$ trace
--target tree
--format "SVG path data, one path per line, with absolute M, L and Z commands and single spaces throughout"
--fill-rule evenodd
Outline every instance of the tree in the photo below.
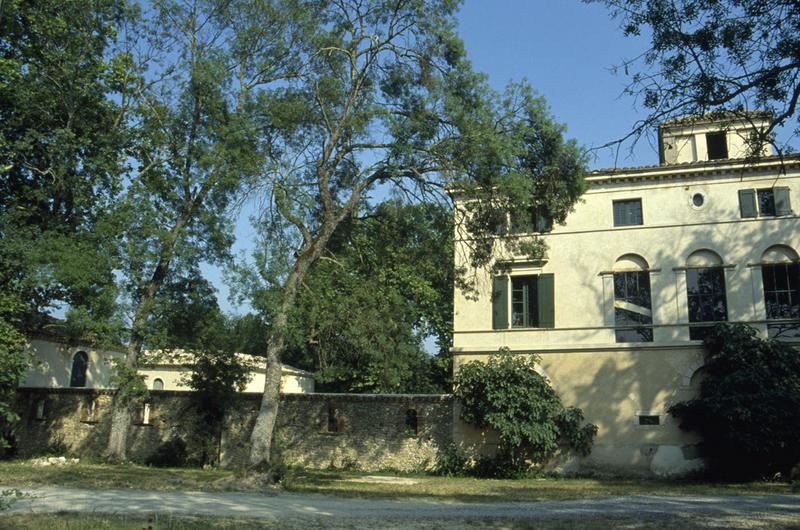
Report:
M 335 232 L 374 190 L 394 190 L 415 201 L 444 200 L 447 189 L 474 196 L 492 206 L 498 202 L 520 211 L 546 202 L 551 216 L 562 220 L 579 194 L 561 193 L 561 189 L 580 190 L 581 185 L 560 187 L 559 183 L 580 182 L 585 159 L 574 143 L 566 145 L 543 104 L 525 85 L 512 85 L 502 97 L 489 89 L 483 76 L 474 73 L 453 30 L 456 2 L 448 0 L 374 0 L 367 2 L 345 0 L 338 2 L 307 2 L 305 11 L 313 13 L 296 48 L 302 58 L 302 68 L 279 90 L 274 90 L 266 116 L 274 130 L 272 159 L 263 181 L 265 240 L 270 241 L 273 257 L 267 265 L 285 272 L 272 275 L 278 288 L 266 350 L 267 374 L 263 398 L 251 438 L 250 467 L 267 465 L 279 402 L 280 367 L 289 331 L 289 320 L 302 285 L 313 265 L 320 259 Z M 472 216 L 469 227 L 472 234 L 494 234 L 494 226 L 482 221 L 497 219 L 497 215 Z M 550 158 L 550 143 L 540 141 L 557 139 L 560 156 Z M 475 263 L 491 261 L 491 253 L 485 253 Z
M 125 358 L 125 370 L 135 370 L 142 347 L 146 342 L 157 298 L 165 284 L 196 276 L 199 262 L 219 263 L 228 258 L 231 239 L 231 207 L 238 190 L 261 169 L 269 148 L 269 127 L 257 123 L 264 111 L 262 88 L 279 82 L 294 70 L 292 43 L 293 33 L 283 12 L 276 11 L 268 0 L 230 2 L 211 0 L 183 2 L 164 0 L 141 5 L 141 17 L 130 20 L 114 66 L 117 70 L 125 123 L 133 138 L 126 151 L 133 163 L 119 211 L 125 222 L 120 251 L 125 259 L 125 285 L 131 307 L 130 337 Z M 116 398 L 107 452 L 110 460 L 124 460 L 133 403 Z
M 590 423 L 584 423 L 583 412 L 575 407 L 565 408 L 547 380 L 534 370 L 538 359 L 534 356 L 528 358 L 513 354 L 505 348 L 490 357 L 486 363 L 470 362 L 461 367 L 455 377 L 455 395 L 461 407 L 461 419 L 481 429 L 491 429 L 497 433 L 501 442 L 498 457 L 512 474 L 526 471 L 531 460 L 537 464 L 544 463 L 565 442 L 572 449 L 584 456 L 590 453 L 593 439 L 598 428 Z
M 423 341 L 428 336 L 435 337 L 440 349 L 440 360 L 447 360 L 452 331 L 453 239 L 452 215 L 448 209 L 436 204 L 411 205 L 396 201 L 388 201 L 368 209 L 360 208 L 357 215 L 342 224 L 329 242 L 322 257 L 309 270 L 290 318 L 283 361 L 316 373 L 318 388 L 334 391 L 405 392 L 444 392 L 444 374 L 437 373 L 439 364 L 423 350 Z M 267 322 L 274 311 L 275 285 L 250 268 L 243 267 L 237 270 L 242 293 L 264 312 Z M 269 242 L 263 242 L 256 261 L 264 262 L 263 253 L 269 252 Z
M 755 329 L 743 324 L 719 324 L 712 328 L 704 340 L 706 352 L 699 394 L 696 398 L 673 405 L 668 411 L 681 420 L 680 428 L 695 431 L 703 437 L 698 449 L 710 465 L 711 471 L 721 477 L 739 479 L 772 478 L 777 472 L 788 478 L 792 467 L 800 463 L 800 433 L 797 428 L 800 417 L 800 358 L 796 349 L 781 340 L 759 338 Z
M 114 29 L 124 12 L 118 2 L 41 1 L 23 2 L 12 0 L 0 4 L 0 159 L 0 353 L 0 413 L 7 422 L 14 418 L 8 404 L 29 360 L 24 341 L 25 333 L 52 323 L 42 315 L 63 304 L 69 305 L 67 329 L 89 341 L 101 343 L 119 338 L 113 271 L 116 262 L 107 242 L 113 239 L 113 220 L 106 215 L 120 181 L 124 161 L 118 147 L 125 135 L 117 125 L 119 107 L 105 95 L 112 92 L 105 54 L 115 39 Z
M 625 36 L 647 35 L 651 41 L 649 49 L 634 59 L 626 60 L 619 68 L 632 77 L 625 91 L 648 109 L 648 116 L 636 123 L 628 137 L 637 137 L 666 119 L 689 115 L 700 115 L 711 112 L 735 120 L 748 118 L 748 111 L 762 110 L 770 113 L 771 123 L 751 144 L 751 154 L 759 153 L 763 143 L 772 141 L 774 129 L 798 118 L 798 100 L 800 93 L 800 5 L 795 0 L 724 0 L 711 2 L 703 0 L 586 0 L 606 4 L 615 18 L 619 18 Z M 795 123 L 795 135 L 800 130 Z

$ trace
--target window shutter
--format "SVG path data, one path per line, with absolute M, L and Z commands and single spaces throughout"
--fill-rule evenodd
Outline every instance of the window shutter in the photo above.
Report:
M 539 328 L 554 328 L 554 274 L 542 274 L 538 276 L 537 289 L 538 301 L 537 299 L 538 321 Z
M 507 329 L 509 324 L 508 319 L 508 276 L 496 276 L 493 281 L 493 291 L 492 295 L 493 309 L 493 316 L 492 321 L 493 329 Z
M 755 202 L 755 190 L 749 189 L 744 190 L 738 190 L 741 216 L 743 218 L 754 218 L 757 216 Z
M 788 187 L 774 187 L 774 196 L 776 215 L 786 215 L 791 214 L 790 195 L 790 191 Z

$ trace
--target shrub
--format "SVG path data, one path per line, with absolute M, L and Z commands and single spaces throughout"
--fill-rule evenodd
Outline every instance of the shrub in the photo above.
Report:
M 791 468 L 800 462 L 800 356 L 796 350 L 784 342 L 759 338 L 755 329 L 743 324 L 725 324 L 716 325 L 704 340 L 706 350 L 704 374 L 698 397 L 672 406 L 668 411 L 681 420 L 680 428 L 699 433 L 703 439 L 699 446 L 700 454 L 707 459 L 711 472 L 720 477 L 737 479 L 769 478 L 779 473 L 788 478 Z
M 188 467 L 188 456 L 186 443 L 180 437 L 173 437 L 156 448 L 152 454 L 145 460 L 145 465 L 156 467 Z
M 437 453 L 436 462 L 432 471 L 434 475 L 451 477 L 462 476 L 466 473 L 467 467 L 467 458 L 461 454 L 455 444 L 452 444 Z
M 461 405 L 461 419 L 479 428 L 495 430 L 500 439 L 500 446 L 496 457 L 481 464 L 491 474 L 518 475 L 527 471 L 531 462 L 539 464 L 544 463 L 563 443 L 583 456 L 589 454 L 598 427 L 589 423 L 584 423 L 582 410 L 573 407 L 565 408 L 547 380 L 534 370 L 538 358 L 534 356 L 528 358 L 512 354 L 507 348 L 503 348 L 485 363 L 472 362 L 462 366 L 455 379 L 455 394 Z

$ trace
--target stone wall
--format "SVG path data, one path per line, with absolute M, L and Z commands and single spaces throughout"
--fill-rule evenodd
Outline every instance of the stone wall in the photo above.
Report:
M 366 470 L 391 469 L 406 471 L 426 469 L 433 465 L 438 451 L 452 443 L 452 396 L 445 395 L 285 394 L 282 398 L 275 445 L 284 462 L 310 468 L 356 468 Z M 93 389 L 47 389 L 19 388 L 16 407 L 21 419 L 12 430 L 19 457 L 50 453 L 66 453 L 85 458 L 100 458 L 108 438 L 112 395 L 110 391 Z M 190 392 L 151 391 L 152 400 L 148 408 L 139 411 L 130 435 L 129 459 L 143 462 L 163 444 L 176 437 L 186 442 L 190 457 L 199 463 L 220 460 L 225 467 L 243 466 L 247 453 L 249 437 L 260 402 L 260 394 L 242 394 L 240 402 L 225 420 L 221 435 L 205 432 L 193 406 Z

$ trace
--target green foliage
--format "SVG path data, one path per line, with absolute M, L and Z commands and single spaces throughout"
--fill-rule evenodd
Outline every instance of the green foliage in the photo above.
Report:
M 800 423 L 800 356 L 795 348 L 778 340 L 759 338 L 755 329 L 743 324 L 717 324 L 704 339 L 706 353 L 702 380 L 698 397 L 672 406 L 668 411 L 681 420 L 681 428 L 699 433 L 703 438 L 699 448 L 702 455 L 707 458 L 712 472 L 722 477 L 739 479 L 770 478 L 779 473 L 788 479 L 792 467 L 800 463 L 800 431 L 797 427 Z
M 798 99 L 800 92 L 800 64 L 797 51 L 800 47 L 800 3 L 782 0 L 630 0 L 621 3 L 616 0 L 585 0 L 605 3 L 627 37 L 646 35 L 650 42 L 649 48 L 636 53 L 637 59 L 627 60 L 619 67 L 628 79 L 627 93 L 644 103 L 650 114 L 635 127 L 634 134 L 641 134 L 666 119 L 688 115 L 700 115 L 711 111 L 721 118 L 747 118 L 746 110 L 767 110 L 770 114 L 771 124 L 750 144 L 751 154 L 758 154 L 762 145 L 771 141 L 774 128 L 800 118 Z M 795 134 L 800 130 L 795 122 Z
M 19 419 L 18 415 L 14 412 L 13 405 L 19 380 L 23 376 L 31 361 L 31 354 L 26 349 L 26 342 L 24 337 L 18 330 L 18 320 L 23 304 L 9 294 L 0 291 L 0 449 L 8 448 L 9 444 L 5 437 L 5 433 L 8 427 Z
M 453 477 L 463 476 L 467 470 L 468 460 L 459 450 L 455 444 L 451 444 L 437 453 L 436 462 L 433 469 L 433 475 Z
M 453 254 L 451 211 L 436 205 L 410 205 L 397 201 L 387 201 L 342 224 L 327 246 L 325 255 L 309 270 L 292 315 L 284 362 L 315 372 L 319 389 L 331 391 L 382 392 L 445 392 L 450 369 L 448 353 L 452 324 Z M 240 286 L 270 320 L 275 311 L 275 290 L 254 277 L 250 270 L 240 276 Z M 255 353 L 263 354 L 268 328 L 251 316 L 236 324 L 241 331 L 263 336 L 260 340 L 245 340 L 257 346 Z M 435 337 L 440 354 L 432 358 L 422 347 L 425 336 Z
M 455 394 L 461 406 L 461 419 L 481 429 L 492 429 L 500 438 L 499 461 L 492 464 L 495 469 L 491 474 L 500 473 L 500 468 L 511 474 L 523 472 L 529 467 L 529 460 L 538 465 L 544 462 L 563 444 L 583 455 L 589 454 L 597 427 L 592 424 L 584 424 L 581 411 L 573 407 L 565 409 L 549 382 L 535 371 L 536 357 L 527 358 L 513 354 L 504 347 L 485 363 L 476 362 L 468 363 L 460 368 L 455 379 Z
M 148 402 L 150 396 L 149 391 L 144 381 L 144 376 L 140 375 L 137 369 L 126 365 L 125 361 L 120 359 L 115 358 L 113 361 L 112 375 L 110 379 L 111 385 L 117 388 L 115 399 L 128 408 Z
M 145 465 L 156 467 L 170 467 L 175 468 L 188 467 L 188 455 L 186 443 L 179 437 L 175 436 L 159 445 L 145 460 Z

